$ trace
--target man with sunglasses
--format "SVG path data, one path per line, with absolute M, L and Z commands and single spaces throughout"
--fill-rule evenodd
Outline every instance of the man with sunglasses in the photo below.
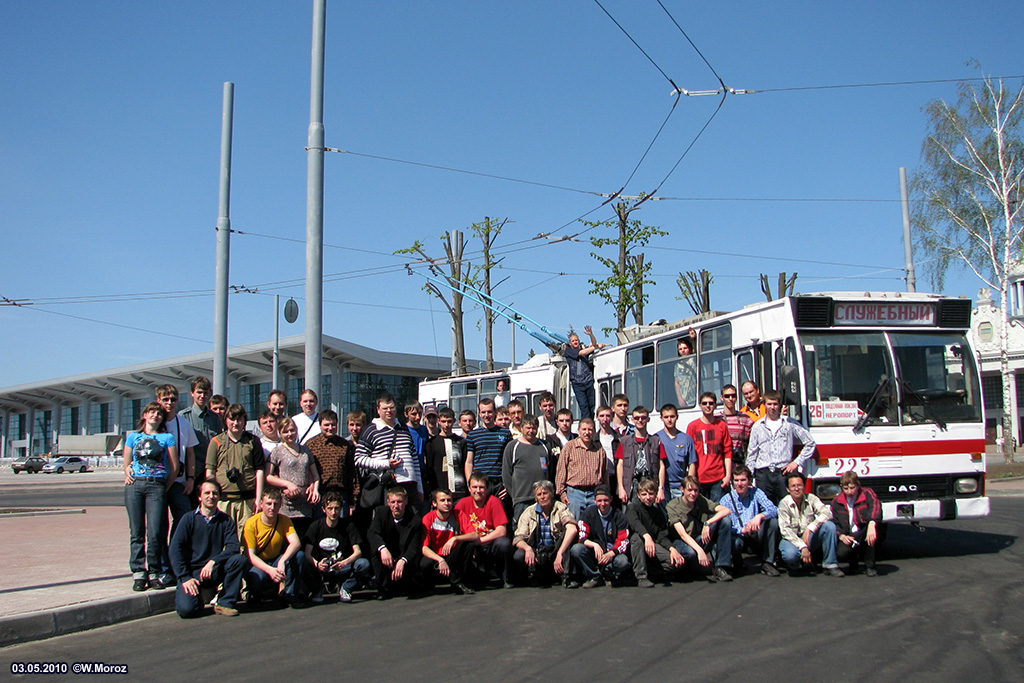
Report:
M 718 414 L 726 423 L 732 440 L 733 452 L 733 467 L 744 464 L 751 431 L 754 421 L 749 415 L 736 407 L 738 398 L 738 391 L 735 385 L 727 384 L 722 389 L 722 409 Z
M 700 494 L 718 503 L 731 482 L 732 462 L 732 442 L 725 420 L 715 415 L 717 400 L 713 392 L 704 392 L 700 397 L 701 416 L 688 425 L 686 432 L 694 442 L 698 460 L 690 465 L 688 475 L 697 477 L 701 487 Z

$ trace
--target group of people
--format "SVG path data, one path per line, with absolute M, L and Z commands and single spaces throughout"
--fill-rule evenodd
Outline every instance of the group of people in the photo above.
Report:
M 207 378 L 191 381 L 192 405 L 178 414 L 176 388 L 161 386 L 125 443 L 125 499 L 131 527 L 131 566 L 135 591 L 176 586 L 178 614 L 196 616 L 213 600 L 215 613 L 236 616 L 244 582 L 248 604 L 276 597 L 294 606 L 323 602 L 325 593 L 337 593 L 340 602 L 350 602 L 357 587 L 369 588 L 377 599 L 432 590 L 440 583 L 467 595 L 494 581 L 500 586 L 560 584 L 573 589 L 634 582 L 644 588 L 688 574 L 723 583 L 748 570 L 743 553 L 752 554 L 761 573 L 772 576 L 813 572 L 818 561 L 825 575 L 843 577 L 840 561 L 875 576 L 875 548 L 883 531 L 878 497 L 851 472 L 842 476 L 842 493 L 827 505 L 806 490 L 801 467 L 814 453 L 815 444 L 805 427 L 782 414 L 781 395 L 744 382 L 742 404 L 736 386 L 723 386 L 721 410 L 713 393 L 699 396 L 701 415 L 680 430 L 676 405 L 661 406 L 662 430 L 649 433 L 650 411 L 619 394 L 573 428 L 573 413 L 557 409 L 554 394 L 541 394 L 535 416 L 516 398 L 499 407 L 488 397 L 458 415 L 445 406 L 427 419 L 419 402 L 405 404 L 402 423 L 394 397 L 380 395 L 372 422 L 359 410 L 347 415 L 348 437 L 340 436 L 338 415 L 330 409 L 319 410 L 315 392 L 302 392 L 299 414 L 288 418 L 286 395 L 275 389 L 250 433 L 245 409 L 237 403 L 215 412 Z

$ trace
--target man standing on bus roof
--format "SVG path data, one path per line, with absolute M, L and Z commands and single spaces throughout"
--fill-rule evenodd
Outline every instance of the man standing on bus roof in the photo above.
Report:
M 590 338 L 591 342 L 588 346 L 582 347 L 579 336 L 574 332 L 569 335 L 569 343 L 564 352 L 565 357 L 568 365 L 570 381 L 579 406 L 581 418 L 594 418 L 594 379 L 592 359 L 588 357 L 596 351 L 605 347 L 603 343 L 598 343 L 590 325 L 586 325 L 584 330 Z
M 766 408 L 765 403 L 762 399 L 760 390 L 757 384 L 748 380 L 741 385 L 741 389 L 746 402 L 740 410 L 748 415 L 755 422 L 761 420 L 766 414 Z
M 694 353 L 694 334 L 692 328 L 689 336 L 677 339 L 677 353 L 679 358 L 674 369 L 674 384 L 678 407 L 683 408 L 692 408 L 696 400 L 697 384 L 696 357 Z
M 752 427 L 746 462 L 747 466 L 754 472 L 757 487 L 764 492 L 776 506 L 786 494 L 785 476 L 797 471 L 813 456 L 816 446 L 810 432 L 794 419 L 781 415 L 781 392 L 770 390 L 765 393 L 766 416 Z M 793 456 L 795 443 L 803 446 L 798 456 Z
M 726 422 L 728 427 L 733 446 L 733 466 L 744 464 L 751 431 L 754 421 L 748 414 L 736 408 L 738 393 L 736 386 L 728 383 L 722 389 L 722 394 L 723 407 L 719 414 Z

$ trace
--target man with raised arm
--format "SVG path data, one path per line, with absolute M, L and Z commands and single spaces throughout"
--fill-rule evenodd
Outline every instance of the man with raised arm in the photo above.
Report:
M 581 343 L 579 335 L 574 332 L 569 335 L 569 343 L 564 352 L 568 366 L 570 383 L 577 401 L 581 418 L 594 418 L 594 385 L 593 360 L 589 357 L 596 351 L 602 349 L 605 345 L 597 341 L 590 325 L 584 327 L 585 333 L 590 337 L 591 343 L 584 347 Z

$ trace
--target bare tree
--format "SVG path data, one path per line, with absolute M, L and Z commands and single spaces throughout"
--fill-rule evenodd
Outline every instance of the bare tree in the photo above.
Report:
M 937 288 L 941 288 L 946 271 L 954 267 L 967 268 L 992 289 L 999 292 L 1002 312 L 1000 335 L 1000 364 L 1004 412 L 999 442 L 1005 461 L 1012 461 L 1011 375 L 1008 365 L 1009 298 L 1011 269 L 1020 260 L 1022 244 L 1021 198 L 1024 175 L 1024 146 L 1021 139 L 1022 118 L 1024 114 L 1024 86 L 1015 93 L 1004 88 L 1003 82 L 986 77 L 980 84 L 963 82 L 958 86 L 958 100 L 953 106 L 938 98 L 924 107 L 930 129 L 922 145 L 922 166 L 914 176 L 912 187 L 921 200 L 915 203 L 913 219 L 916 246 L 932 257 L 926 269 Z
M 443 288 L 433 282 L 428 281 L 423 288 L 442 301 L 452 317 L 452 332 L 453 370 L 458 374 L 465 374 L 467 370 L 464 330 L 463 292 L 465 284 L 472 284 L 472 267 L 470 261 L 463 261 L 464 241 L 462 231 L 455 230 L 447 232 L 440 236 L 445 255 L 444 259 L 438 259 L 427 254 L 422 243 L 417 240 L 411 247 L 395 251 L 396 254 L 417 254 L 427 263 L 432 274 L 448 283 L 448 288 Z
M 761 292 L 766 296 L 766 301 L 772 301 L 776 298 L 783 298 L 790 295 L 794 292 L 795 284 L 797 277 L 797 273 L 793 273 L 791 277 L 787 279 L 785 271 L 778 274 L 777 296 L 773 297 L 771 291 L 771 287 L 768 275 L 764 274 L 760 275 Z
M 482 263 L 473 275 L 474 281 L 481 283 L 485 302 L 493 306 L 494 302 L 491 296 L 492 288 L 499 286 L 504 280 L 493 285 L 491 270 L 499 266 L 504 259 L 494 260 L 492 256 L 492 248 L 502 229 L 509 219 L 493 219 L 487 216 L 483 222 L 476 223 L 471 226 L 472 232 L 482 240 Z M 493 326 L 496 316 L 492 310 L 485 307 L 484 312 L 485 339 L 487 370 L 494 370 L 493 337 Z
M 632 251 L 646 246 L 653 237 L 668 235 L 658 227 L 644 225 L 638 220 L 629 221 L 629 215 L 644 201 L 643 195 L 635 204 L 622 201 L 615 205 L 617 219 L 613 221 L 581 221 L 592 228 L 616 226 L 618 233 L 618 238 L 590 237 L 591 245 L 597 249 L 613 245 L 618 247 L 618 258 L 614 259 L 603 256 L 596 252 L 590 252 L 592 256 L 613 273 L 604 279 L 588 279 L 593 286 L 589 293 L 598 295 L 615 309 L 616 317 L 616 330 L 622 330 L 626 325 L 626 316 L 632 312 L 636 324 L 643 324 L 643 309 L 648 297 L 643 291 L 644 285 L 655 283 L 648 276 L 653 264 L 645 261 L 643 254 L 633 255 Z
M 703 269 L 698 272 L 692 271 L 680 272 L 676 282 L 682 295 L 676 299 L 681 299 L 687 302 L 694 314 L 710 313 L 710 285 L 713 279 L 709 271 Z

